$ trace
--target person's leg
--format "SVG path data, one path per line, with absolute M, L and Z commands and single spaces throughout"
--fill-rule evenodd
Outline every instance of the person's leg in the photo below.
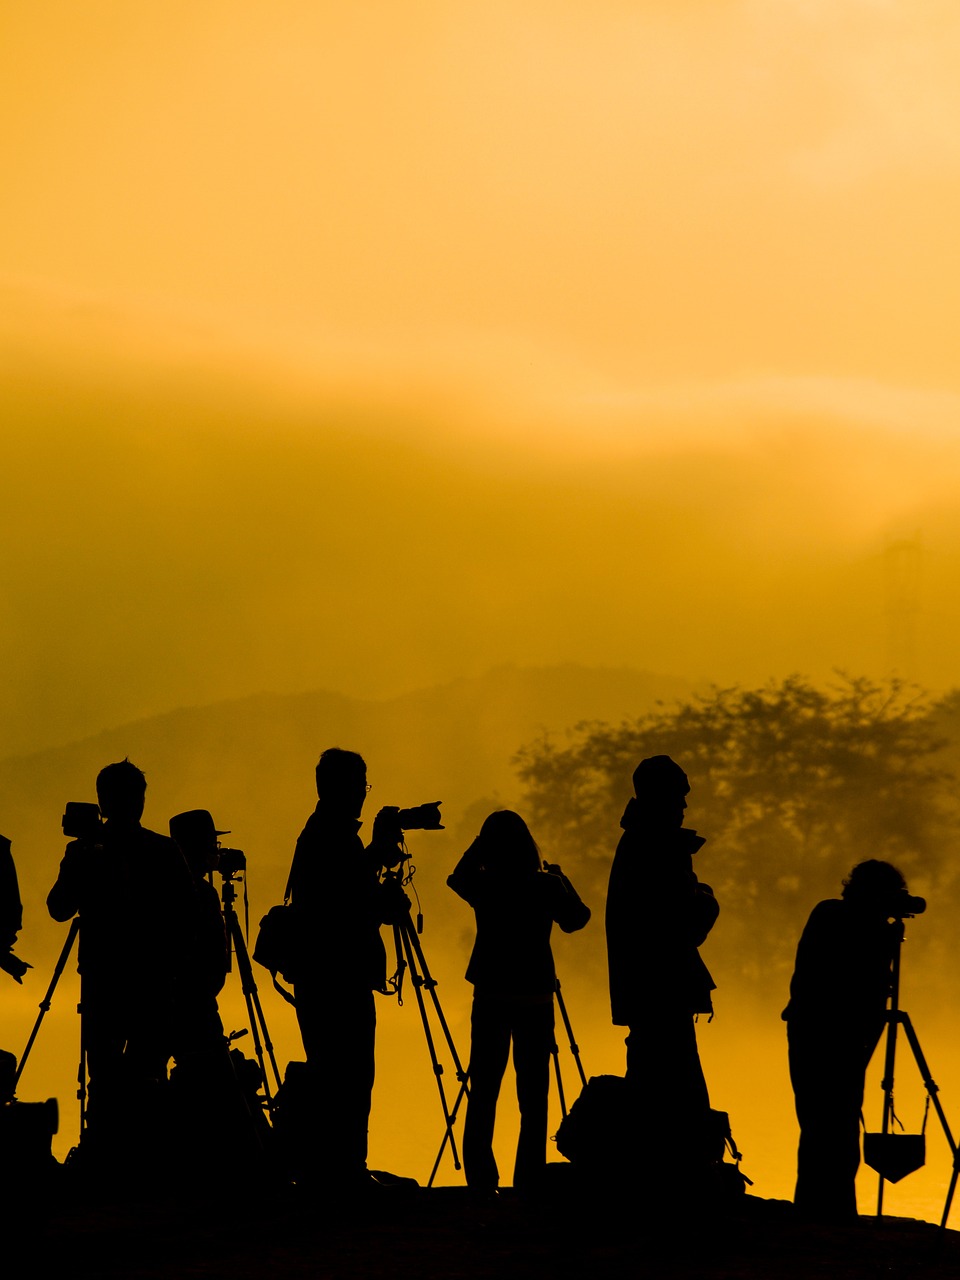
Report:
M 658 1162 L 675 1176 L 697 1170 L 712 1147 L 709 1096 L 699 1056 L 693 1016 L 686 1011 L 668 1008 L 652 1008 L 641 1023 L 631 1027 L 627 1042 L 627 1074 L 635 1115 L 641 1118 L 645 1138 L 658 1153 Z
M 463 1138 L 463 1160 L 468 1186 L 481 1190 L 494 1190 L 498 1186 L 499 1174 L 492 1147 L 497 1099 L 509 1055 L 510 1025 L 502 1003 L 475 994 L 471 1018 L 471 1051 L 469 1071 L 469 1091 Z
M 552 998 L 550 1002 L 516 1007 L 512 1019 L 513 1053 L 518 1101 L 521 1121 L 513 1180 L 513 1185 L 520 1189 L 531 1189 L 542 1180 L 546 1163 L 550 1055 L 554 1044 L 554 1012 Z
M 131 1130 L 133 1123 L 129 1111 L 123 1060 L 126 1032 L 123 1022 L 123 1002 L 107 983 L 85 975 L 81 995 L 81 1048 L 85 1062 L 87 1096 L 85 1114 L 85 1130 L 80 1139 L 87 1157 L 105 1166 L 119 1166 L 123 1160 L 124 1138 Z
M 789 1067 L 800 1131 L 795 1205 L 810 1215 L 834 1219 L 849 1219 L 857 1216 L 855 1179 L 860 1160 L 859 1116 L 862 1104 L 865 1065 L 862 1045 L 839 1043 L 836 1037 L 822 1035 L 815 1029 L 802 1029 L 788 1024 Z
M 668 1096 L 682 1113 L 703 1117 L 710 1107 L 709 1096 L 698 1049 L 695 1024 L 692 1015 L 682 1010 L 652 1008 L 643 1022 L 630 1026 L 626 1042 L 626 1079 L 650 1106 L 663 1106 Z
M 372 990 L 326 989 L 320 984 L 301 983 L 296 986 L 297 1014 L 307 1059 L 309 1096 L 304 1105 L 303 1131 L 298 1135 L 300 1172 L 319 1169 L 319 1180 L 327 1179 L 336 1187 L 362 1180 L 365 1175 L 369 1116 L 375 1073 L 375 1037 L 376 1015 Z

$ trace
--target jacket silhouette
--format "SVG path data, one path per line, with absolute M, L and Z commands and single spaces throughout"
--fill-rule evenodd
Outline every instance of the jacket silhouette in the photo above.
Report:
M 808 1215 L 828 1220 L 847 1220 L 857 1216 L 855 1179 L 860 1160 L 860 1121 L 866 1068 L 883 1030 L 897 933 L 889 918 L 897 913 L 897 897 L 907 889 L 901 873 L 888 863 L 872 860 L 857 865 L 844 883 L 842 898 L 822 901 L 812 911 L 800 938 L 788 1004 L 782 1015 L 787 1024 L 790 1073 L 800 1131 L 795 1204 Z
M 636 795 L 627 805 L 620 824 L 623 830 L 611 867 L 605 916 L 612 1022 L 627 1026 L 626 1080 L 633 1086 L 640 1105 L 651 1116 L 647 1132 L 679 1166 L 696 1155 L 708 1128 L 710 1103 L 698 1052 L 694 1016 L 712 1011 L 713 981 L 698 952 L 720 912 L 710 887 L 698 881 L 691 860 L 705 842 L 695 831 L 682 827 L 689 784 L 683 770 L 667 755 L 642 760 L 633 774 Z
M 367 789 L 365 761 L 357 754 L 332 747 L 322 753 L 316 772 L 318 801 L 297 842 L 286 890 L 300 926 L 297 968 L 293 976 L 296 1012 L 307 1061 L 308 1095 L 294 1158 L 298 1179 L 325 1193 L 349 1194 L 369 1187 L 367 1165 L 368 1126 L 375 1072 L 376 1013 L 373 993 L 386 988 L 386 951 L 380 935 L 381 924 L 392 922 L 408 902 L 394 881 L 381 882 L 380 871 L 400 861 L 402 833 L 393 810 L 378 812 L 370 845 L 365 847 L 358 831 Z
M 72 841 L 66 848 L 55 883 L 46 900 L 51 917 L 62 922 L 80 912 L 79 965 L 81 976 L 82 1035 L 88 1078 L 87 1128 L 80 1144 L 94 1157 L 112 1163 L 133 1154 L 139 1143 L 136 1125 L 158 1120 L 159 1093 L 173 1045 L 176 977 L 193 928 L 194 894 L 190 872 L 175 842 L 141 826 L 146 784 L 141 772 L 127 760 L 103 768 L 97 778 L 98 801 L 106 822 L 95 839 Z
M 492 1148 L 497 1100 L 512 1041 L 521 1122 L 513 1179 L 514 1187 L 530 1189 L 542 1178 L 546 1157 L 549 1058 L 554 1044 L 553 994 L 557 983 L 549 936 L 555 922 L 565 933 L 584 928 L 591 914 L 558 866 L 541 869 L 539 851 L 522 818 L 510 810 L 492 813 L 446 883 L 474 909 L 478 933 L 465 977 L 475 986 L 471 1023 L 470 1087 L 463 1139 L 464 1168 L 469 1187 L 484 1191 L 495 1191 L 500 1178 Z

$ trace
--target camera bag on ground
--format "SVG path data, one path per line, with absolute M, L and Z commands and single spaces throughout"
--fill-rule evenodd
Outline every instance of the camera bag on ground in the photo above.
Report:
M 707 1203 L 726 1205 L 741 1197 L 750 1181 L 739 1169 L 740 1154 L 733 1139 L 727 1113 L 711 1109 L 705 1123 L 693 1133 L 681 1133 L 674 1123 L 665 1141 L 656 1137 L 649 1108 L 622 1076 L 592 1076 L 560 1124 L 555 1139 L 558 1149 L 584 1176 L 602 1184 L 629 1182 L 642 1178 L 653 1144 L 657 1171 L 678 1173 L 696 1185 L 698 1197 Z M 734 1163 L 724 1161 L 728 1151 Z

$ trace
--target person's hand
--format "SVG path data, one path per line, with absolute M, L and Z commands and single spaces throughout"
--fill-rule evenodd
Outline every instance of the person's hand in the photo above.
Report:
M 408 914 L 411 904 L 409 896 L 404 892 L 400 880 L 392 876 L 387 876 L 381 883 L 381 913 L 382 923 L 389 924 L 400 923 Z
M 387 806 L 380 809 L 375 817 L 373 827 L 373 839 L 378 842 L 397 844 L 403 840 L 403 832 L 399 822 L 399 808 L 395 806 Z
M 11 952 L 0 954 L 0 968 L 8 973 L 17 983 L 22 985 L 22 980 L 27 970 L 32 967 L 29 963 L 22 960 Z
M 561 868 L 559 864 L 551 864 L 545 861 L 543 862 L 543 869 L 547 872 L 559 876 L 563 875 Z
M 383 867 L 396 867 L 403 859 L 403 831 L 399 821 L 399 808 L 395 806 L 386 806 L 379 811 L 374 819 L 372 841 Z

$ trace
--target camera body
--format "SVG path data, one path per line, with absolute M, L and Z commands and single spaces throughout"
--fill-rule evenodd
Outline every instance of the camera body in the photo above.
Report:
M 103 820 L 97 804 L 81 802 L 67 802 L 62 819 L 62 831 L 68 838 L 83 840 L 93 843 L 97 841 L 103 827 Z
M 895 895 L 890 908 L 890 916 L 897 919 L 910 918 L 925 913 L 927 904 L 924 898 L 909 894 L 905 888 Z
M 407 808 L 399 808 L 396 812 L 397 821 L 402 831 L 415 830 L 443 830 L 439 807 L 442 802 L 438 801 Z
M 246 859 L 245 852 L 239 849 L 221 847 L 218 851 L 218 859 L 216 868 L 224 879 L 232 879 L 246 870 Z

